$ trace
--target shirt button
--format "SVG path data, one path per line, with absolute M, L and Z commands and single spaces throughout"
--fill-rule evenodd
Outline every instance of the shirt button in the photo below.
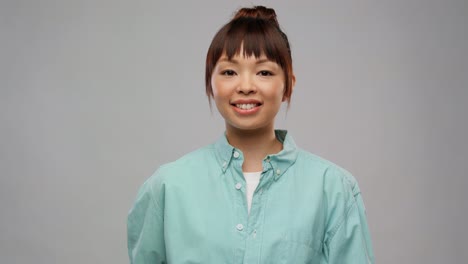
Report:
M 268 157 L 264 160 L 267 162 L 270 162 L 270 157 Z
M 239 190 L 241 189 L 242 185 L 241 183 L 237 183 L 235 186 L 236 189 Z
M 240 155 L 239 152 L 235 151 L 233 154 L 234 158 L 239 158 Z
M 238 224 L 237 226 L 236 224 L 236 228 L 238 231 L 242 231 L 244 227 L 243 226 L 242 224 Z
M 227 162 L 225 161 L 224 161 L 222 166 L 225 168 L 227 166 Z
M 280 169 L 277 169 L 276 172 L 277 175 L 280 175 L 281 171 Z
M 261 195 L 263 193 L 263 189 L 259 189 L 258 193 Z

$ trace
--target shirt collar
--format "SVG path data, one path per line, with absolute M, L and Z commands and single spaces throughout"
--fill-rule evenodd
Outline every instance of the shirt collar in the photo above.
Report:
M 277 139 L 283 144 L 283 149 L 276 154 L 269 155 L 263 160 L 269 164 L 275 176 L 275 180 L 282 176 L 291 165 L 296 161 L 297 155 L 297 147 L 293 139 L 286 130 L 275 130 L 275 134 Z M 228 143 L 225 132 L 218 140 L 215 144 L 216 157 L 218 161 L 219 165 L 224 173 L 230 165 L 233 158 L 234 152 L 243 153 Z

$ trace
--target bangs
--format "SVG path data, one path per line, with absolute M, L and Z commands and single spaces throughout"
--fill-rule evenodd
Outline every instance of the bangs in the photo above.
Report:
M 258 58 L 264 54 L 267 58 L 267 59 L 275 62 L 284 68 L 286 64 L 284 60 L 286 54 L 290 55 L 289 47 L 286 46 L 283 37 L 278 29 L 273 24 L 268 21 L 252 18 L 240 18 L 231 22 L 226 28 L 227 32 L 225 32 L 224 38 L 217 43 L 217 47 L 213 47 L 215 58 L 213 58 L 216 62 L 224 52 L 230 61 L 235 55 L 241 55 L 245 57 L 253 57 Z

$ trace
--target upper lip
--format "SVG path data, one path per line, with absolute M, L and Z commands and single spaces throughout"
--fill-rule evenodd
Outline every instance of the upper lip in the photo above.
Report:
M 261 105 L 261 102 L 257 100 L 253 99 L 237 99 L 239 100 L 235 100 L 230 103 L 233 104 L 252 104 Z

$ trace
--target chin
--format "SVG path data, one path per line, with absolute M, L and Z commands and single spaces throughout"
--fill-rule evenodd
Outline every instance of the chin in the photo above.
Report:
M 253 131 L 266 129 L 270 127 L 270 125 L 266 124 L 261 124 L 255 123 L 257 124 L 251 123 L 253 124 L 246 124 L 245 122 L 241 124 L 239 123 L 225 123 L 227 124 L 227 128 L 230 127 L 231 129 L 247 131 Z

